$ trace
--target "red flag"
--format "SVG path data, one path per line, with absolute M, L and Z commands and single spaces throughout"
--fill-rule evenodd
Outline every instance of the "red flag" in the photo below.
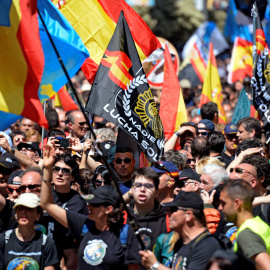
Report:
M 65 111 L 78 110 L 80 109 L 71 97 L 67 91 L 65 86 L 63 86 L 55 95 L 55 106 L 61 106 Z

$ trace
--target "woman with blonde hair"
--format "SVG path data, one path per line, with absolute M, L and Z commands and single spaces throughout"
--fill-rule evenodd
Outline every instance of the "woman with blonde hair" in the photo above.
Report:
M 25 132 L 26 136 L 27 143 L 28 142 L 36 142 L 40 143 L 42 139 L 41 135 L 40 134 L 37 130 L 29 130 Z
M 225 164 L 218 159 L 219 158 L 213 157 L 204 157 L 202 158 L 197 162 L 196 167 L 195 169 L 197 173 L 201 175 L 203 172 L 202 173 L 202 168 L 206 165 L 211 164 L 215 164 L 220 166 L 224 168 L 225 168 Z

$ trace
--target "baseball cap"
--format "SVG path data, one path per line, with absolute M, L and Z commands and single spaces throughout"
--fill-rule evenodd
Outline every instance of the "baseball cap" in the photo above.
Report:
M 198 124 L 202 123 L 203 124 L 205 125 L 206 129 L 211 130 L 209 131 L 214 131 L 215 127 L 214 123 L 210 120 L 208 119 L 202 119 Z M 205 129 L 203 128 L 197 128 L 200 129 Z
M 191 88 L 191 82 L 187 79 L 181 79 L 179 82 L 181 89 L 187 88 Z
M 11 173 L 8 179 L 8 183 L 7 181 L 8 184 L 17 185 L 21 185 L 21 182 L 14 181 L 14 178 L 18 176 L 20 176 L 20 175 L 22 172 L 22 170 L 17 170 L 19 171 L 15 171 Z
M 17 206 L 24 206 L 30 208 L 34 208 L 38 207 L 40 203 L 40 199 L 36 194 L 32 193 L 24 193 L 20 195 L 15 204 L 13 207 L 14 210 Z
M 238 129 L 236 125 L 231 123 L 229 124 L 227 124 L 224 129 L 224 134 L 234 134 L 238 132 Z
M 195 209 L 203 210 L 204 206 L 203 205 L 203 201 L 200 196 L 200 195 L 194 192 L 185 192 L 181 190 L 180 191 L 173 201 L 168 203 L 163 204 L 161 205 L 167 208 L 178 206 L 183 207 Z
M 20 165 L 17 159 L 14 155 L 7 153 L 2 154 L 4 155 L 0 155 L 0 166 L 2 166 L 8 169 L 14 169 L 12 168 L 16 167 L 20 168 Z
M 93 190 L 93 194 L 83 195 L 82 198 L 91 204 L 108 204 L 113 206 L 116 208 L 120 207 L 121 201 L 119 196 L 116 190 L 113 186 L 105 185 L 103 186 L 101 186 Z
M 41 151 L 39 147 L 39 143 L 35 142 L 22 142 L 17 145 L 17 149 L 20 151 L 21 149 L 25 147 L 25 148 L 29 148 L 29 147 L 33 150 L 41 157 Z
M 186 178 L 198 181 L 199 182 L 201 182 L 200 177 L 200 175 L 190 168 L 188 168 L 183 170 L 182 170 L 180 174 L 179 175 L 179 179 L 180 181 L 184 179 L 182 178 Z
M 179 176 L 179 171 L 175 164 L 171 162 L 165 161 L 160 161 L 156 163 L 156 165 L 151 167 L 155 172 L 159 174 L 162 173 L 168 173 L 168 170 L 174 178 Z M 166 169 L 164 169 L 163 170 L 162 165 L 164 165 Z

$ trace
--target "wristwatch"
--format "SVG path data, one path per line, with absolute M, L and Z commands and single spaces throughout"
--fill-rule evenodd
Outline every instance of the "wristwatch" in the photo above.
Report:
M 161 263 L 157 262 L 151 266 L 150 269 L 151 270 L 157 270 L 160 264 Z

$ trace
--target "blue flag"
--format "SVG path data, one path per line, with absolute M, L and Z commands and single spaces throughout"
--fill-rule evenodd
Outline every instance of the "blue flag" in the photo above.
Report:
M 50 0 L 37 0 L 37 7 L 44 21 L 66 68 L 70 77 L 73 77 L 78 71 L 85 60 L 85 59 L 89 57 L 89 53 L 81 39 L 67 20 L 52 3 Z M 45 61 L 45 65 L 41 83 L 39 89 L 39 97 L 42 102 L 50 98 L 63 86 L 67 83 L 67 79 L 56 55 L 46 32 L 40 18 L 39 19 L 40 36 L 44 53 Z

